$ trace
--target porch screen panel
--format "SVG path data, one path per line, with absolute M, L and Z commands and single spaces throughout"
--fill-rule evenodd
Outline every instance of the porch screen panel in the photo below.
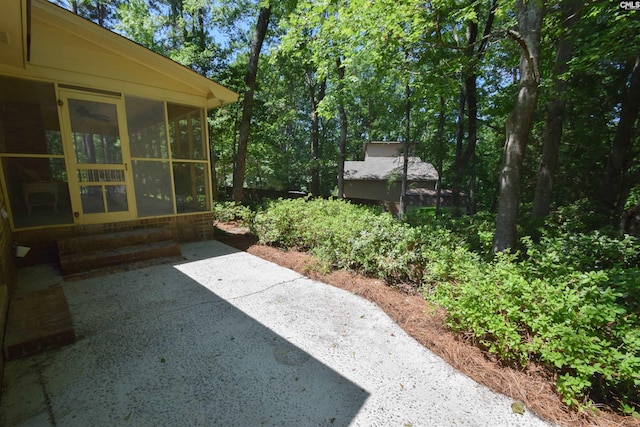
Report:
M 176 213 L 184 213 L 205 211 L 210 208 L 209 199 L 209 178 L 208 147 L 205 142 L 204 115 L 204 109 L 192 106 L 187 106 L 167 103 L 168 131 L 172 161 L 172 169 L 174 182 Z
M 169 103 L 167 108 L 172 159 L 206 160 L 208 157 L 208 151 L 205 147 L 203 133 L 203 109 L 195 107 L 178 105 Z
M 132 163 L 132 170 L 134 178 L 134 183 L 138 216 L 143 217 L 174 214 L 174 199 L 172 191 L 170 166 L 169 162 L 134 160 Z
M 169 147 L 167 133 L 165 102 L 130 96 L 127 96 L 125 100 L 127 115 L 127 124 L 132 162 L 132 168 L 138 218 L 174 214 L 174 197 L 171 184 L 171 168 L 169 158 Z
M 2 163 L 5 180 L 14 226 L 20 228 L 73 223 L 73 218 L 68 187 L 68 182 L 64 159 L 60 158 L 2 157 Z
M 131 153 L 131 157 L 135 158 L 156 159 L 169 159 L 165 115 L 165 108 L 163 102 L 128 96 L 127 95 L 125 102 L 127 114 L 127 123 Z
M 207 184 L 208 180 L 204 164 L 198 163 L 193 163 L 173 162 L 174 181 L 176 194 L 176 205 L 178 213 L 183 213 L 204 211 L 208 209 L 208 193 Z
M 80 100 L 70 99 L 69 104 L 70 116 L 76 161 L 81 164 L 122 164 L 123 161 L 116 106 L 112 104 Z
M 0 77 L 0 152 L 6 153 L 63 155 L 62 143 L 54 85 L 50 83 L 45 83 L 6 77 Z
M 0 81 L 0 159 L 2 163 L 2 176 L 7 192 L 6 196 L 13 224 L 17 229 L 61 224 L 73 224 L 73 220 L 58 112 L 54 84 L 1 76 Z

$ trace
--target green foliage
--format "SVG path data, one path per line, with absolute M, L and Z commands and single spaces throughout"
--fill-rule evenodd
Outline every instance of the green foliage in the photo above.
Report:
M 309 251 L 316 255 L 323 263 L 333 268 L 343 268 L 363 273 L 393 282 L 402 281 L 418 282 L 421 278 L 421 272 L 416 267 L 420 251 L 416 249 L 419 233 L 405 224 L 400 224 L 390 215 L 368 207 L 357 206 L 343 200 L 302 199 L 272 201 L 263 211 L 257 213 L 253 228 L 261 243 L 287 248 Z
M 449 325 L 456 331 L 470 334 L 479 344 L 505 361 L 526 365 L 530 360 L 540 363 L 558 371 L 557 386 L 566 403 L 578 406 L 590 398 L 617 406 L 628 412 L 639 409 L 640 363 L 640 320 L 637 314 L 640 307 L 640 274 L 637 270 L 639 242 L 629 237 L 616 239 L 594 232 L 590 234 L 571 234 L 543 239 L 537 244 L 526 238 L 527 258 L 520 261 L 513 255 L 500 255 L 489 263 L 467 263 L 455 283 L 444 283 L 436 289 L 435 300 L 447 309 Z
M 221 222 L 230 222 L 234 221 L 243 226 L 251 226 L 253 219 L 253 213 L 250 208 L 241 204 L 231 201 L 226 202 L 214 202 L 212 211 L 214 220 Z
M 527 251 L 532 271 L 542 277 L 548 277 L 575 272 L 584 272 L 597 271 L 616 267 L 627 268 L 637 267 L 640 263 L 640 253 L 638 253 L 638 242 L 636 238 L 630 236 L 618 237 L 611 237 L 598 231 L 583 233 L 567 234 L 555 237 L 543 237 L 539 244 L 535 244 L 528 238 L 522 239 Z
M 640 242 L 632 237 L 617 237 L 600 232 L 568 232 L 582 227 L 578 217 L 559 212 L 552 216 L 538 242 L 525 237 L 522 254 L 501 253 L 486 261 L 491 241 L 491 215 L 484 214 L 468 217 L 417 215 L 411 219 L 412 225 L 398 222 L 388 214 L 340 200 L 299 199 L 273 201 L 256 214 L 253 228 L 262 243 L 310 251 L 328 268 L 346 268 L 386 280 L 390 283 L 407 282 L 421 287 L 426 298 L 447 309 L 447 322 L 453 331 L 463 334 L 507 364 L 523 367 L 530 363 L 540 364 L 557 373 L 557 390 L 569 406 L 581 407 L 591 401 L 610 405 L 627 414 L 640 412 L 640 278 L 639 264 Z

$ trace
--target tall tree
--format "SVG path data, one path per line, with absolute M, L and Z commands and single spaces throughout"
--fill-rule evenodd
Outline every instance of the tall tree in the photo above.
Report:
M 411 102 L 411 89 L 408 77 L 405 83 L 405 131 L 403 141 L 403 164 L 402 175 L 401 190 L 399 208 L 399 218 L 402 219 L 405 215 L 407 210 L 406 203 L 406 193 L 408 189 L 408 171 L 409 155 L 411 140 L 411 111 L 412 107 Z
M 519 204 L 520 188 L 524 155 L 533 121 L 537 103 L 540 79 L 539 68 L 541 30 L 545 9 L 544 0 L 515 0 L 515 13 L 517 21 L 517 31 L 509 30 L 507 34 L 520 45 L 519 84 L 516 102 L 514 107 L 506 121 L 506 139 L 500 176 L 499 200 L 493 249 L 494 252 L 501 252 L 514 247 L 517 240 L 517 219 Z
M 582 2 L 578 0 L 564 0 L 562 4 L 561 33 L 557 42 L 555 62 L 553 68 L 553 82 L 552 95 L 546 105 L 546 124 L 542 154 L 539 165 L 532 210 L 532 217 L 537 218 L 545 217 L 549 212 L 551 203 L 554 178 L 558 162 L 558 153 L 562 134 L 567 92 L 569 85 L 569 80 L 565 75 L 569 69 L 569 62 L 572 56 L 573 43 L 567 33 L 578 19 L 578 13 Z
M 310 174 L 311 178 L 310 193 L 315 196 L 320 196 L 320 150 L 319 146 L 320 134 L 320 117 L 318 113 L 319 104 L 324 98 L 326 94 L 327 81 L 326 77 L 319 82 L 317 81 L 316 74 L 311 68 L 306 69 L 306 80 L 309 93 L 309 98 L 311 110 L 311 131 L 310 135 L 311 157 Z
M 209 0 L 129 0 L 120 4 L 118 8 L 118 15 L 119 21 L 114 27 L 116 31 L 137 42 L 192 69 L 202 75 L 210 77 L 223 66 L 229 54 L 221 48 L 220 43 L 214 38 L 212 34 L 220 31 L 221 27 L 213 18 L 218 14 L 220 6 Z
M 250 56 L 245 80 L 246 88 L 243 101 L 243 109 L 242 116 L 239 127 L 239 136 L 233 176 L 233 199 L 237 202 L 241 202 L 244 196 L 243 191 L 245 175 L 247 147 L 249 135 L 254 98 L 255 86 L 258 67 L 258 62 L 263 43 L 266 35 L 271 14 L 271 3 L 266 6 L 260 8 L 259 14 L 252 41 Z
M 344 103 L 344 83 L 345 69 L 340 57 L 339 55 L 336 60 L 338 80 L 338 85 L 337 89 L 338 95 L 338 111 L 340 126 L 339 153 L 338 166 L 338 198 L 344 198 L 344 169 L 346 157 L 347 132 L 348 130 L 348 121 Z
M 598 212 L 608 218 L 613 219 L 619 218 L 623 211 L 631 187 L 638 182 L 638 177 L 630 177 L 628 173 L 635 157 L 633 152 L 634 136 L 640 108 L 640 55 L 638 55 L 633 62 L 628 64 L 626 68 L 631 70 L 629 80 L 622 93 L 619 119 L 609 157 L 606 164 L 600 189 L 600 195 L 598 207 Z
M 445 145 L 444 135 L 445 127 L 445 98 L 440 94 L 439 101 L 439 112 L 437 132 L 435 138 L 435 150 L 436 169 L 438 173 L 438 178 L 436 186 L 436 216 L 439 216 L 441 212 L 442 179 Z
M 485 53 L 494 22 L 497 9 L 497 0 L 492 0 L 485 21 L 482 37 L 478 41 L 478 17 L 481 13 L 478 1 L 472 3 L 473 11 L 472 17 L 467 21 L 465 56 L 468 62 L 462 74 L 462 82 L 459 101 L 458 114 L 456 147 L 453 176 L 453 205 L 460 208 L 460 193 L 462 180 L 474 156 L 477 142 L 478 122 L 477 76 L 481 61 Z M 463 147 L 465 114 L 468 118 L 467 146 Z M 475 204 L 474 195 L 470 194 L 470 210 L 475 213 Z

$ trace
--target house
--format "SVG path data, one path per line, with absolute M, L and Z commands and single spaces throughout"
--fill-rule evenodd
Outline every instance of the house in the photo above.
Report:
M 189 69 L 55 5 L 43 0 L 6 0 L 0 20 L 0 173 L 8 220 L 15 240 L 34 249 L 49 244 L 61 235 L 84 233 L 88 228 L 113 230 L 143 224 L 157 223 L 169 226 L 185 241 L 203 234 L 203 218 L 209 218 L 212 196 L 206 111 L 237 101 L 237 94 Z
M 8 301 L 16 276 L 15 244 L 31 248 L 22 265 L 57 261 L 57 245 L 61 240 L 86 237 L 89 244 L 98 234 L 138 232 L 142 235 L 151 228 L 162 229 L 162 236 L 178 242 L 212 237 L 211 211 L 212 193 L 207 111 L 235 102 L 237 94 L 181 65 L 44 0 L 3 0 L 0 15 L 0 330 L 4 330 Z M 97 239 L 93 244 L 95 250 L 104 250 Z M 125 237 L 116 244 L 128 244 Z
M 345 198 L 381 201 L 395 203 L 399 202 L 402 189 L 403 158 L 402 151 L 404 144 L 397 142 L 369 142 L 364 144 L 364 161 L 345 161 L 344 194 Z M 438 180 L 438 173 L 430 163 L 424 162 L 418 157 L 410 155 L 408 159 L 408 167 L 407 180 L 408 188 L 419 188 L 434 189 Z

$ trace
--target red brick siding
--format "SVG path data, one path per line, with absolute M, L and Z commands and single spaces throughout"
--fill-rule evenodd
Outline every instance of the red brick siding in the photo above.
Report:
M 20 230 L 14 232 L 14 239 L 24 246 L 32 247 L 26 258 L 19 259 L 18 266 L 24 266 L 58 262 L 58 257 L 56 246 L 56 240 L 65 238 L 131 230 L 135 229 L 165 227 L 171 230 L 171 238 L 179 242 L 187 242 L 214 239 L 214 230 L 212 222 L 212 215 L 209 211 L 205 213 L 168 217 L 139 219 L 131 221 L 109 223 L 46 228 L 34 230 Z

